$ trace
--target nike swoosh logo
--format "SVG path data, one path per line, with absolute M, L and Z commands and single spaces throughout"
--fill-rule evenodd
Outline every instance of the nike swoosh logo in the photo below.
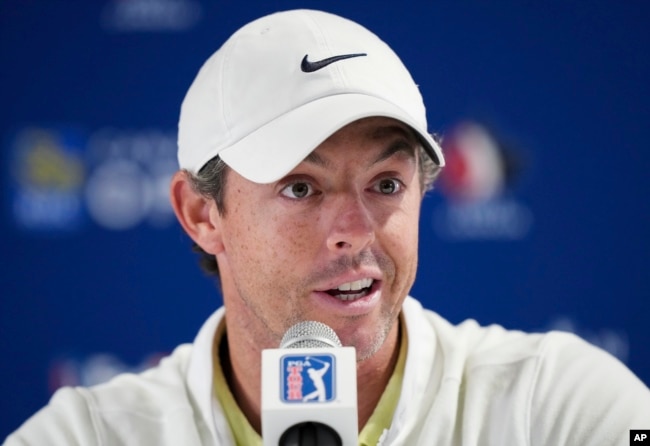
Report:
M 327 58 L 317 61 L 308 61 L 308 55 L 305 55 L 301 63 L 301 70 L 306 73 L 314 72 L 323 68 L 335 62 L 346 59 L 364 56 L 368 56 L 366 53 L 356 53 L 350 54 L 339 55 Z

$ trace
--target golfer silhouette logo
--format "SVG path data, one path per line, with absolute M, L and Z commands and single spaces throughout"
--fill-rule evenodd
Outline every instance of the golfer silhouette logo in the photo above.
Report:
M 305 356 L 307 355 L 289 355 L 283 357 L 282 361 L 283 377 L 282 400 L 286 402 L 297 403 L 317 403 L 331 401 L 335 398 L 334 391 L 334 376 L 335 358 L 331 355 Z
M 330 363 L 319 360 L 315 358 L 306 357 L 307 360 L 311 359 L 323 365 L 318 369 L 311 367 L 307 367 L 307 373 L 312 382 L 315 390 L 303 397 L 303 401 L 315 400 L 321 402 L 326 401 L 326 389 L 323 377 L 330 368 Z

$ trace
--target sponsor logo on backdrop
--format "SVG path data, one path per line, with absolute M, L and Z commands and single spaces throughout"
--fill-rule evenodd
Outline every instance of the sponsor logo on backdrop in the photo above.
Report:
M 194 27 L 202 17 L 203 13 L 201 4 L 195 0 L 111 0 L 104 7 L 101 14 L 100 21 L 103 28 L 108 31 L 115 32 L 176 32 L 185 31 Z
M 462 122 L 444 137 L 443 144 L 447 164 L 442 173 L 437 187 L 446 201 L 433 211 L 433 228 L 441 238 L 451 240 L 516 240 L 525 238 L 530 232 L 533 224 L 533 215 L 528 206 L 515 196 L 515 182 L 525 170 L 521 151 L 507 145 L 485 126 L 474 122 Z
M 11 213 L 17 225 L 25 229 L 36 231 L 47 230 L 68 231 L 78 229 L 83 223 L 83 204 L 82 195 L 86 172 L 86 168 L 83 162 L 84 138 L 80 132 L 72 129 L 58 129 L 26 128 L 16 133 L 14 138 L 8 164 L 10 171 L 8 177 L 9 181 L 8 190 Z
M 178 167 L 176 156 L 176 133 L 157 130 L 127 131 L 116 129 L 103 129 L 93 134 L 88 142 L 87 153 L 87 161 L 89 173 L 85 189 L 85 200 L 91 219 L 101 227 L 111 230 L 127 230 L 144 223 L 154 227 L 168 227 L 174 222 L 173 214 L 169 200 L 169 180 Z
M 22 230 L 48 232 L 75 231 L 91 224 L 112 231 L 128 230 L 144 224 L 154 228 L 163 228 L 172 225 L 174 220 L 168 197 L 169 180 L 177 168 L 176 153 L 176 133 L 157 129 L 141 130 L 102 129 L 89 134 L 60 127 L 41 128 L 31 127 L 19 131 L 10 143 L 9 183 L 8 192 L 14 224 Z

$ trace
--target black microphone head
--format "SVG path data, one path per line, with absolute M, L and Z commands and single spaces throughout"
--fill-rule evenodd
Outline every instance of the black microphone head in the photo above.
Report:
M 342 347 L 340 340 L 334 330 L 325 324 L 315 321 L 304 321 L 296 324 L 289 328 L 285 333 L 281 341 L 280 348 L 319 348 Z

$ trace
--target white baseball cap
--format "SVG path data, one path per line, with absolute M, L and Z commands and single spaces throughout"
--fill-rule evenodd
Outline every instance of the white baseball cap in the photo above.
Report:
M 285 176 L 322 142 L 342 127 L 361 118 L 379 116 L 394 118 L 410 126 L 421 139 L 427 151 L 436 164 L 444 166 L 442 150 L 428 132 L 424 105 L 418 87 L 397 55 L 372 32 L 352 21 L 329 13 L 311 10 L 293 10 L 273 14 L 257 19 L 238 30 L 203 65 L 187 93 L 181 108 L 178 139 L 178 158 L 180 167 L 196 173 L 217 154 L 230 167 L 248 180 L 258 183 L 271 183 Z

